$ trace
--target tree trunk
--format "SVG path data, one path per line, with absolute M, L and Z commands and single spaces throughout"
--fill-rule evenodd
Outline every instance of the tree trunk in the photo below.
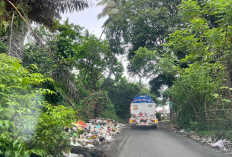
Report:
M 113 67 L 116 62 L 116 58 L 115 54 L 113 54 L 111 63 L 109 71 L 109 73 L 105 82 L 104 83 L 104 87 L 107 87 L 111 78 L 111 77 L 113 73 Z
M 103 31 L 102 31 L 100 36 L 99 39 L 101 40 L 103 34 L 104 34 L 106 27 L 106 25 L 104 25 Z
M 172 124 L 176 124 L 176 113 L 174 109 L 172 108 L 170 108 L 170 123 Z
M 231 83 L 231 78 L 230 73 L 228 73 L 226 79 L 226 84 L 228 88 L 229 89 L 225 89 L 225 95 L 226 99 L 230 99 L 228 100 L 232 101 L 232 95 L 231 90 L 230 90 L 232 86 Z M 232 102 L 229 104 L 231 104 L 230 107 L 231 110 L 232 108 Z
M 28 30 L 28 28 L 26 24 L 23 20 L 19 19 L 18 19 L 16 23 L 13 19 L 12 21 L 12 25 L 10 33 L 8 40 L 9 49 L 8 54 L 11 56 L 19 58 L 21 60 L 23 60 L 23 53 L 25 37 Z

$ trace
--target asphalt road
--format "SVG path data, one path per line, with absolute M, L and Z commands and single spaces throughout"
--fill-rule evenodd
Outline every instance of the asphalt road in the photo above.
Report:
M 148 128 L 139 128 L 133 129 L 127 128 L 117 140 L 112 144 L 111 149 L 109 154 L 113 157 L 224 157 L 227 156 L 219 152 L 214 149 L 203 145 L 178 134 L 165 129 L 159 128 L 157 130 Z

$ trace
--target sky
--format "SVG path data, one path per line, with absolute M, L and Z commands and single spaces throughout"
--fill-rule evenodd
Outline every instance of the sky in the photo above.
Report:
M 82 26 L 80 27 L 85 27 L 83 28 L 88 29 L 90 34 L 94 34 L 98 37 L 100 37 L 100 35 L 103 29 L 102 27 L 104 22 L 106 21 L 107 17 L 102 18 L 98 20 L 97 15 L 101 13 L 103 9 L 103 6 L 98 6 L 96 5 L 97 1 L 93 0 L 92 1 L 88 1 L 90 5 L 89 8 L 87 8 L 82 11 L 71 13 L 63 14 L 62 17 L 62 21 L 66 20 L 68 18 L 70 23 L 76 24 Z M 104 38 L 104 37 L 105 36 L 101 37 Z

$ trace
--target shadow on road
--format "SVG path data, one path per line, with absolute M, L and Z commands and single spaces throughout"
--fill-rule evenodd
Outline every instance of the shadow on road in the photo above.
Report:
M 134 126 L 130 128 L 133 130 L 157 130 L 153 127 L 149 126 Z

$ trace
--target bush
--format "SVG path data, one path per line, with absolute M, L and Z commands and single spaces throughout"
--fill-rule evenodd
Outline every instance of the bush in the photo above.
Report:
M 75 118 L 75 113 L 73 109 L 72 108 L 68 108 L 61 105 L 57 106 L 52 106 L 48 104 L 45 107 L 47 111 L 42 113 L 39 118 L 35 133 L 34 138 L 33 144 L 38 148 L 45 150 L 50 154 L 54 156 L 58 156 L 56 155 L 62 156 L 61 151 L 62 150 L 71 148 L 70 147 L 70 142 L 69 135 L 65 133 L 64 128 L 64 126 L 69 126 L 71 123 Z
M 32 86 L 42 83 L 45 79 L 41 74 L 35 73 L 30 73 L 27 69 L 23 68 L 17 58 L 10 57 L 5 54 L 0 54 L 0 110 L 0 140 L 1 148 L 0 155 L 5 156 L 28 156 L 33 152 L 41 156 L 44 152 L 43 150 L 37 151 L 27 145 L 31 141 L 36 125 L 38 117 L 40 113 L 39 104 L 41 101 L 41 96 L 42 90 L 37 89 L 33 90 Z
M 32 73 L 21 65 L 18 59 L 10 57 L 5 54 L 0 54 L 0 149 L 0 156 L 8 157 L 15 156 L 21 156 L 26 157 L 32 154 L 43 156 L 51 154 L 54 155 L 58 155 L 62 151 L 61 146 L 66 149 L 67 138 L 63 132 L 64 126 L 69 125 L 75 114 L 73 110 L 62 106 L 58 106 L 54 107 L 44 102 L 43 98 L 45 94 L 53 94 L 53 91 L 46 89 L 38 88 L 38 86 L 47 81 L 53 81 L 38 73 Z
M 79 116 L 83 118 L 85 120 L 95 118 L 108 118 L 118 120 L 118 118 L 115 113 L 115 109 L 113 104 L 112 104 L 110 99 L 108 96 L 107 92 L 103 91 L 99 91 L 91 94 L 87 97 L 81 101 L 80 105 L 78 106 Z
M 198 122 L 192 121 L 190 121 L 190 129 L 194 131 L 198 131 L 199 125 L 198 127 Z
M 158 121 L 161 121 L 161 113 L 157 112 L 156 111 L 156 116 L 158 119 Z

